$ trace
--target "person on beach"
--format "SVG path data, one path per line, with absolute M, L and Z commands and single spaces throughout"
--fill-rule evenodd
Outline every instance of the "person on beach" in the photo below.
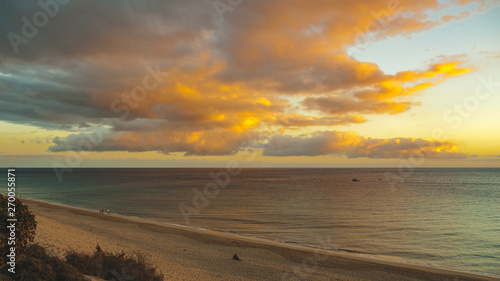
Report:
M 234 254 L 233 259 L 233 260 L 242 261 L 237 255 L 238 254 Z
M 108 208 L 107 212 L 109 216 L 110 213 L 110 210 Z

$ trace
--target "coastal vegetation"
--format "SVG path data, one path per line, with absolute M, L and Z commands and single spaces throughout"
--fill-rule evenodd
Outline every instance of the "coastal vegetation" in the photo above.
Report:
M 157 269 L 148 265 L 143 256 L 130 256 L 123 252 L 119 253 L 106 252 L 97 244 L 95 252 L 91 255 L 74 251 L 67 252 L 64 259 L 47 254 L 47 250 L 38 244 L 33 243 L 35 238 L 37 223 L 34 214 L 19 199 L 11 200 L 10 205 L 7 197 L 0 195 L 0 262 L 0 280 L 9 281 L 28 281 L 32 280 L 45 281 L 82 281 L 89 280 L 89 275 L 98 278 L 93 280 L 127 280 L 162 281 L 164 277 Z M 14 222 L 15 229 L 7 227 Z M 15 210 L 11 209 L 14 205 Z

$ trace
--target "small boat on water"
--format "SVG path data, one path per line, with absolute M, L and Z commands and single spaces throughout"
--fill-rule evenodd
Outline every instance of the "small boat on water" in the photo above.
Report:
M 359 182 L 360 180 L 356 178 L 353 178 L 352 181 L 355 182 Z

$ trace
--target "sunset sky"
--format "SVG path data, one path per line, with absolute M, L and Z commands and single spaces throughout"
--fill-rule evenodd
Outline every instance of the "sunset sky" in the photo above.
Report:
M 0 162 L 2 167 L 223 167 L 232 159 L 244 167 L 396 167 L 410 163 L 415 167 L 500 167 L 500 1 L 395 1 L 381 0 L 365 1 L 297 0 L 101 1 L 43 0 L 39 1 L 2 1 L 0 13 Z

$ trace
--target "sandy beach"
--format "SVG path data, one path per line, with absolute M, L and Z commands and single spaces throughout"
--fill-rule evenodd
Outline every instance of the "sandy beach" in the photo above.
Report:
M 291 245 L 228 234 L 167 225 L 140 219 L 117 215 L 100 214 L 86 210 L 21 199 L 36 216 L 38 223 L 36 242 L 47 248 L 50 254 L 63 257 L 66 251 L 74 250 L 92 253 L 98 243 L 105 251 L 143 254 L 150 263 L 162 271 L 166 280 L 388 280 L 461 280 L 500 280 L 499 278 L 401 263 L 375 260 L 347 253 L 334 253 L 296 245 Z M 241 258 L 241 262 L 231 260 L 235 252 Z

